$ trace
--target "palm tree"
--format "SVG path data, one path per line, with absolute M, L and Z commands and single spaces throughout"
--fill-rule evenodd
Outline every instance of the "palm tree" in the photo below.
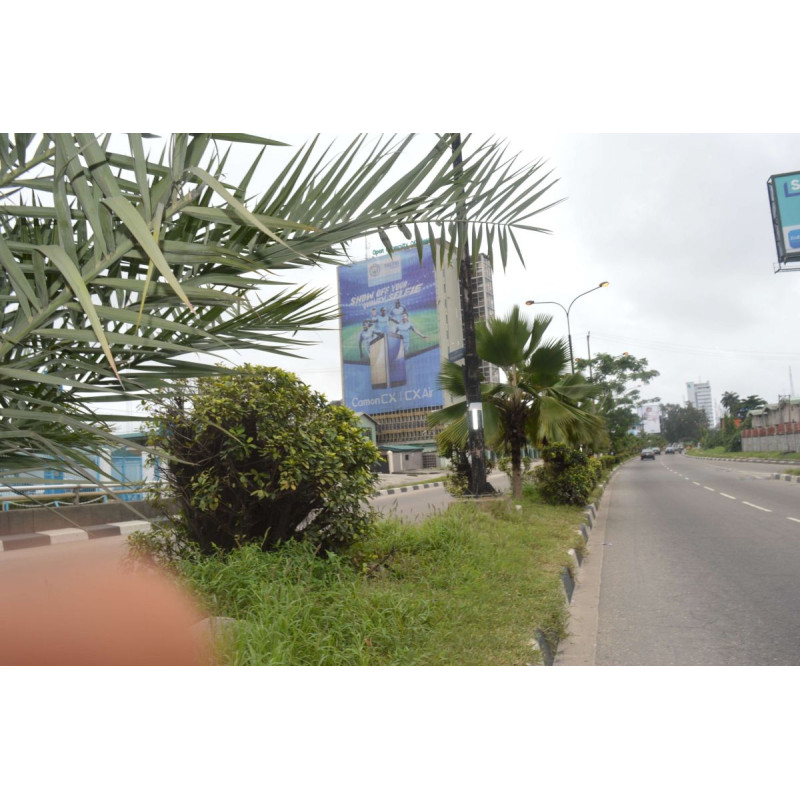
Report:
M 145 135 L 129 134 L 126 147 L 113 149 L 111 136 L 54 133 L 46 134 L 0 134 L 0 450 L 0 476 L 49 465 L 81 474 L 95 467 L 91 455 L 110 443 L 120 444 L 110 426 L 120 418 L 101 410 L 110 402 L 137 400 L 172 380 L 221 373 L 226 367 L 206 363 L 197 357 L 240 349 L 290 354 L 303 342 L 295 337 L 336 317 L 336 309 L 317 291 L 290 285 L 285 276 L 296 268 L 343 263 L 347 241 L 377 232 L 391 252 L 387 229 L 395 225 L 422 250 L 424 233 L 445 254 L 499 244 L 504 265 L 516 229 L 536 230 L 528 222 L 542 193 L 554 183 L 540 173 L 542 162 L 515 167 L 501 143 L 487 140 L 455 171 L 451 134 L 440 135 L 425 154 L 405 172 L 397 168 L 413 137 L 370 140 L 360 135 L 339 153 L 319 152 L 317 138 L 299 149 L 260 198 L 250 198 L 250 185 L 265 149 L 284 145 L 277 141 L 244 134 L 174 134 L 158 158 L 145 153 Z M 230 147 L 250 144 L 262 148 L 241 181 L 233 186 L 224 175 Z M 466 199 L 471 226 L 465 233 L 454 222 L 455 208 Z
M 745 420 L 747 417 L 749 412 L 767 404 L 766 400 L 759 396 L 755 395 L 750 395 L 740 401 L 736 408 L 735 415 L 738 419 Z
M 738 393 L 727 391 L 723 393 L 721 400 L 721 404 L 727 411 L 730 416 L 734 417 L 741 403 Z
M 570 372 L 568 343 L 565 339 L 544 341 L 544 336 L 552 320 L 548 315 L 537 315 L 531 325 L 523 319 L 519 307 L 515 306 L 505 317 L 492 319 L 478 326 L 476 332 L 478 356 L 483 360 L 500 368 L 505 374 L 506 382 L 481 384 L 487 445 L 509 455 L 512 469 L 512 494 L 518 500 L 522 495 L 522 456 L 525 446 L 539 446 L 556 441 L 574 444 L 590 441 L 603 428 L 601 419 L 580 406 L 596 391 L 580 374 Z M 428 426 L 447 425 L 439 436 L 439 446 L 454 444 L 463 447 L 467 437 L 466 402 L 461 401 L 430 414 Z M 445 361 L 439 379 L 441 388 L 458 397 L 465 396 L 463 367 Z

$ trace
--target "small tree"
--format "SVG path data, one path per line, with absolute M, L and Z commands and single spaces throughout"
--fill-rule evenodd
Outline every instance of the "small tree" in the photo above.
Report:
M 562 441 L 578 444 L 592 441 L 602 428 L 602 420 L 581 405 L 593 395 L 593 388 L 580 376 L 566 372 L 569 358 L 566 340 L 544 340 L 545 335 L 552 318 L 547 315 L 537 315 L 531 324 L 523 318 L 519 307 L 515 306 L 506 316 L 490 319 L 476 327 L 477 352 L 481 359 L 502 369 L 507 378 L 506 382 L 481 384 L 486 442 L 501 454 L 509 457 L 511 464 L 512 494 L 516 500 L 522 497 L 523 454 L 527 445 L 540 446 L 548 442 Z M 428 426 L 446 425 L 436 439 L 441 451 L 452 445 L 463 447 L 467 440 L 466 400 L 460 400 L 429 415 Z M 438 384 L 456 397 L 466 397 L 463 368 L 451 362 L 443 362 Z
M 576 358 L 576 369 L 590 374 L 589 382 L 595 384 L 599 390 L 593 409 L 604 419 L 610 441 L 609 446 L 617 452 L 622 452 L 640 444 L 628 433 L 640 423 L 637 410 L 642 404 L 660 402 L 658 397 L 643 399 L 640 390 L 660 374 L 657 370 L 649 369 L 647 359 L 636 357 L 627 352 L 615 357 L 606 353 L 598 353 L 590 361 L 586 359 Z
M 321 549 L 336 550 L 368 532 L 375 514 L 364 502 L 373 492 L 377 477 L 369 470 L 379 456 L 376 447 L 363 435 L 350 409 L 328 405 L 323 395 L 313 391 L 292 374 L 276 368 L 246 366 L 231 374 L 201 379 L 161 398 L 153 408 L 150 443 L 170 457 L 164 471 L 168 497 L 178 506 L 173 520 L 176 530 L 207 554 L 218 548 L 229 551 L 247 542 L 258 542 L 265 551 L 291 539 L 312 539 Z

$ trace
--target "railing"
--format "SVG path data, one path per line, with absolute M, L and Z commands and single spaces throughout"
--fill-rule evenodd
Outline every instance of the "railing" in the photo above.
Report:
M 0 502 L 3 512 L 18 508 L 55 507 L 62 505 L 70 505 L 115 502 L 120 501 L 130 502 L 145 499 L 149 489 L 157 484 L 150 482 L 139 482 L 135 483 L 106 483 L 102 484 L 78 483 L 55 483 L 32 485 L 21 484 L 0 490 Z

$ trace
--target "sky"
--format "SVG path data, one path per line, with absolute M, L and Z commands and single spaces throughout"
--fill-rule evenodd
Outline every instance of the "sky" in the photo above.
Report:
M 288 140 L 298 145 L 319 129 L 348 140 L 358 131 L 487 130 L 503 137 L 525 162 L 545 158 L 559 180 L 550 195 L 566 199 L 539 220 L 553 235 L 521 235 L 527 269 L 515 264 L 494 274 L 498 312 L 531 298 L 563 303 L 605 280 L 611 285 L 577 300 L 570 315 L 575 351 L 582 354 L 589 332 L 592 352 L 633 353 L 661 373 L 644 394 L 683 403 L 686 381 L 708 380 L 717 402 L 724 390 L 774 399 L 790 390 L 790 368 L 800 395 L 800 350 L 796 309 L 800 273 L 777 274 L 766 186 L 769 175 L 800 169 L 800 134 L 754 132 L 796 129 L 792 34 L 797 9 L 768 0 L 753 8 L 677 0 L 668 7 L 629 0 L 540 4 L 439 4 L 409 0 L 401 7 L 357 1 L 259 6 L 230 0 L 222 6 L 141 0 L 119 23 L 98 0 L 38 7 L 34 32 L 29 9 L 18 4 L 6 12 L 5 56 L 11 83 L 4 109 L 16 130 L 66 130 L 240 130 Z M 783 732 L 796 672 L 759 669 L 636 669 L 503 671 L 339 670 L 320 692 L 319 671 L 282 671 L 282 692 L 260 692 L 238 676 L 235 684 L 251 691 L 235 696 L 229 676 L 208 704 L 209 672 L 133 679 L 122 693 L 109 676 L 108 687 L 120 700 L 140 686 L 160 699 L 156 726 L 123 713 L 110 741 L 109 770 L 120 753 L 162 728 L 205 753 L 196 707 L 223 729 L 252 732 L 253 743 L 273 735 L 270 783 L 305 779 L 310 748 L 326 781 L 345 772 L 350 793 L 373 792 L 412 760 L 441 779 L 443 791 L 471 797 L 509 794 L 510 785 L 562 788 L 565 777 L 574 793 L 613 785 L 615 797 L 639 797 L 644 784 L 659 798 L 704 785 L 735 797 L 787 786 L 791 741 Z M 290 367 L 332 399 L 340 396 L 338 342 L 330 332 Z M 217 784 L 207 762 L 199 772 L 215 793 L 250 773 L 232 756 Z M 36 681 L 17 717 L 26 722 L 45 684 Z M 110 722 L 92 674 L 81 697 L 96 696 L 104 730 Z M 554 314 L 553 333 L 566 335 L 566 319 L 558 306 L 542 306 Z M 57 681 L 41 708 L 57 709 L 63 690 Z M 307 746 L 300 755 L 280 743 L 302 737 Z M 436 735 L 429 748 L 417 747 L 420 731 Z M 64 771 L 81 762 L 65 748 Z M 290 767 L 278 776 L 273 769 L 282 757 Z M 106 777 L 96 758 L 91 773 Z
M 739 134 L 567 133 L 542 135 L 514 132 L 497 134 L 522 161 L 546 160 L 544 168 L 558 181 L 542 198 L 541 205 L 562 201 L 535 217 L 535 224 L 550 230 L 550 234 L 522 232 L 519 237 L 525 266 L 513 255 L 505 272 L 497 256 L 494 276 L 496 315 L 501 315 L 530 299 L 544 304 L 526 308 L 525 314 L 546 313 L 553 317 L 549 332 L 567 337 L 567 314 L 576 358 L 602 352 L 617 355 L 627 352 L 644 359 L 661 374 L 641 389 L 643 397 L 682 405 L 687 399 L 686 382 L 710 382 L 715 405 L 727 390 L 744 397 L 756 393 L 771 403 L 792 391 L 800 394 L 800 321 L 796 312 L 800 289 L 800 272 L 776 272 L 777 260 L 766 185 L 769 175 L 800 170 L 800 134 Z M 271 363 L 288 367 L 331 400 L 342 397 L 338 335 L 334 330 L 312 336 L 316 343 L 300 351 L 306 359 L 270 359 Z M 328 288 L 331 298 L 337 295 L 334 269 L 308 271 L 309 283 Z M 363 258 L 382 245 L 376 239 L 352 244 L 352 258 Z M 606 280 L 609 286 L 578 297 Z M 431 135 L 419 134 L 420 142 L 431 142 Z M 403 243 L 403 237 L 395 231 L 392 242 Z

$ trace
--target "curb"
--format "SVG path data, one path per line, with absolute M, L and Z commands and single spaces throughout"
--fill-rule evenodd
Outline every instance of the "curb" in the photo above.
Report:
M 136 531 L 149 531 L 151 527 L 150 521 L 139 521 L 135 520 L 112 523 L 82 528 L 66 528 L 30 533 L 0 535 L 0 552 L 83 541 L 114 536 L 127 536 Z
M 134 520 L 99 525 L 82 528 L 75 527 L 17 534 L 0 534 L 0 552 L 69 543 L 113 536 L 126 536 L 137 530 L 148 531 L 152 528 L 150 522 Z M 404 493 L 418 490 L 444 486 L 444 482 L 440 481 L 396 487 L 377 491 L 372 496 L 376 497 Z
M 567 552 L 571 562 L 569 566 L 565 566 L 560 573 L 560 579 L 565 605 L 570 607 L 574 589 L 579 581 L 579 573 L 584 559 L 571 547 Z M 531 644 L 532 648 L 540 653 L 544 666 L 553 666 L 560 646 L 560 640 L 550 641 L 541 629 L 535 629 Z M 606 481 L 600 485 L 600 494 L 594 503 L 585 507 L 584 522 L 579 527 L 578 532 L 586 543 L 588 542 L 605 489 L 621 465 L 619 465 L 610 472 Z M 537 663 L 530 666 L 538 666 Z
M 438 481 L 430 483 L 417 484 L 406 486 L 395 487 L 378 491 L 373 495 L 374 497 L 383 496 L 430 488 L 438 487 L 444 485 L 444 481 Z

